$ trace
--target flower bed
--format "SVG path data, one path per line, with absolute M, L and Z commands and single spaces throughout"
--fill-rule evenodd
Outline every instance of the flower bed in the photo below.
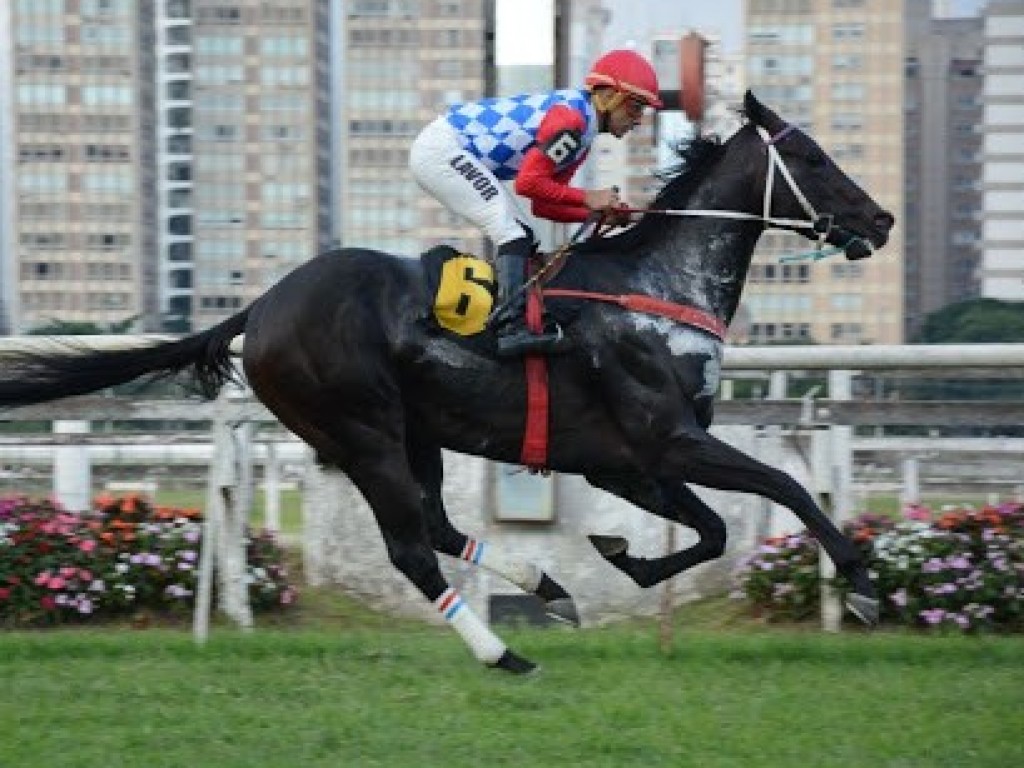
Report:
M 923 506 L 910 506 L 901 520 L 866 513 L 845 524 L 844 530 L 858 544 L 867 560 L 880 595 L 882 621 L 920 627 L 945 627 L 963 631 L 998 630 L 1024 632 L 1024 504 L 1007 503 L 981 509 L 963 508 L 934 513 Z M 741 563 L 735 574 L 737 589 L 733 595 L 748 600 L 755 612 L 769 620 L 802 620 L 816 615 L 820 608 L 820 579 L 818 573 L 818 545 L 807 532 L 796 535 L 769 539 Z
M 96 499 L 92 511 L 72 514 L 49 501 L 31 501 L 25 498 L 0 498 L 0 625 L 9 627 L 48 625 L 147 612 L 175 614 L 190 611 L 196 589 L 202 517 L 198 510 L 158 507 L 136 496 L 117 498 L 106 496 Z M 268 532 L 247 535 L 247 577 L 250 601 L 255 610 L 286 606 L 294 601 L 295 589 L 288 583 L 280 549 Z

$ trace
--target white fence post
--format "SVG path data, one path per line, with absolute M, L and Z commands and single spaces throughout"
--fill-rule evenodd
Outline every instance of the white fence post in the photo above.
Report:
M 837 527 L 841 527 L 844 518 L 850 513 L 852 476 L 852 427 L 834 425 L 829 428 L 832 489 L 830 499 L 830 509 L 825 510 Z M 838 632 L 841 627 L 843 608 L 837 592 L 828 584 L 835 576 L 835 565 L 822 551 L 819 561 L 821 581 L 822 626 L 825 631 Z M 831 370 L 828 375 L 828 391 L 830 400 L 852 400 L 852 384 L 853 372 L 848 370 Z
M 264 506 L 265 512 L 264 525 L 267 530 L 277 534 L 281 532 L 280 468 L 277 445 L 275 441 L 270 441 L 266 444 L 266 457 L 264 465 Z
M 900 499 L 902 507 L 906 507 L 911 504 L 915 504 L 921 502 L 919 472 L 919 462 L 917 458 L 912 457 L 903 459 L 902 466 L 903 470 L 902 474 L 903 478 L 901 497 Z
M 213 580 L 216 572 L 220 589 L 219 602 L 221 611 L 236 621 L 243 630 L 251 629 L 253 622 L 245 575 L 245 548 L 243 531 L 247 510 L 242 509 L 238 486 L 240 476 L 238 442 L 245 436 L 234 433 L 240 423 L 233 423 L 227 412 L 229 408 L 226 397 L 222 395 L 217 401 L 213 420 L 214 454 L 209 477 L 206 515 L 200 560 L 199 582 L 193 623 L 196 642 L 202 644 L 207 640 L 212 600 Z
M 68 511 L 81 512 L 91 509 L 91 468 L 87 445 L 83 443 L 58 445 L 54 448 L 53 469 L 53 491 L 55 499 Z M 66 435 L 89 434 L 91 422 L 79 420 L 58 420 L 53 422 L 53 432 L 57 435 Z

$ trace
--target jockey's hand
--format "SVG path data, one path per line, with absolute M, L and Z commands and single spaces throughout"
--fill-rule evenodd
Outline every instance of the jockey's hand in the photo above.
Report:
M 587 190 L 585 193 L 585 203 L 588 208 L 593 211 L 600 211 L 605 212 L 620 205 L 621 201 L 617 186 L 612 188 L 596 190 Z
M 623 202 L 618 205 L 603 212 L 602 224 L 613 228 L 630 226 L 633 222 L 633 214 Z

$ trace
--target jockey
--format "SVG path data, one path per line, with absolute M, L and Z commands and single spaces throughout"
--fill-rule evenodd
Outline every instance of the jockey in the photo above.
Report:
M 597 133 L 609 133 L 620 139 L 639 123 L 645 107 L 661 108 L 657 78 L 651 63 L 633 50 L 612 50 L 598 59 L 585 79 L 585 87 L 502 98 L 489 98 L 457 105 L 425 127 L 411 145 L 409 165 L 420 186 L 451 210 L 481 228 L 497 246 L 498 310 L 490 319 L 498 334 L 498 354 L 504 356 L 557 351 L 562 338 L 560 329 L 533 335 L 525 326 L 525 269 L 535 243 L 526 226 L 517 219 L 517 206 L 500 182 L 513 179 L 516 193 L 530 199 L 533 214 L 557 222 L 584 222 L 592 212 L 606 212 L 618 223 L 629 218 L 614 214 L 621 203 L 617 189 L 582 189 L 570 185 L 571 177 L 586 157 Z

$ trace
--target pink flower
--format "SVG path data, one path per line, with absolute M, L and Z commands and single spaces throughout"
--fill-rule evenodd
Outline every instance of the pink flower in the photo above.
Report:
M 50 589 L 57 590 L 62 589 L 66 584 L 65 579 L 59 576 L 53 576 L 48 581 L 47 585 Z
M 34 578 L 34 584 L 38 586 L 43 586 L 47 585 L 49 581 L 51 576 L 49 571 L 43 571 Z
M 907 519 L 926 522 L 930 521 L 931 517 L 931 510 L 919 504 L 912 503 L 907 505 L 904 511 L 904 514 Z
M 79 542 L 78 547 L 81 551 L 86 553 L 90 553 L 95 550 L 96 546 L 96 541 L 91 539 L 87 539 Z

